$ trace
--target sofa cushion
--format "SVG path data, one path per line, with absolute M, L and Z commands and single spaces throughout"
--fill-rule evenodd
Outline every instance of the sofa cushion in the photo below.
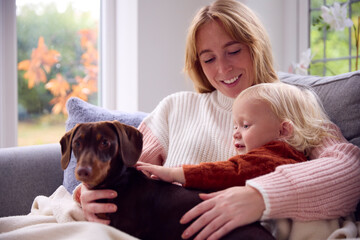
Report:
M 318 95 L 322 102 L 325 110 L 327 113 L 331 121 L 335 123 L 341 130 L 345 138 L 351 143 L 360 147 L 360 71 L 356 71 L 334 76 L 321 77 L 313 76 L 303 76 L 280 72 L 278 74 L 282 82 L 307 86 L 311 86 Z
M 148 113 L 141 112 L 137 112 L 131 113 L 122 111 L 118 111 L 108 110 L 104 108 L 93 105 L 82 100 L 78 98 L 71 98 L 67 101 L 66 105 L 68 113 L 68 118 L 66 122 L 66 131 L 70 130 L 78 123 L 91 122 L 104 121 L 117 120 L 122 123 L 136 127 L 138 127 L 141 122 Z M 63 185 L 71 194 L 74 189 L 79 183 L 75 177 L 74 172 L 76 165 L 76 159 L 72 154 L 70 162 L 68 166 L 64 171 Z

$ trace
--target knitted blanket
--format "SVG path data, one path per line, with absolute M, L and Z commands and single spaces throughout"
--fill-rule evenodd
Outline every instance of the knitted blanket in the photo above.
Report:
M 30 240 L 53 239 L 53 240 L 68 239 L 72 239 L 76 240 L 83 239 L 103 239 L 135 240 L 135 238 L 110 226 L 102 224 L 90 222 L 86 222 L 82 210 L 72 198 L 72 197 L 64 187 L 60 186 L 50 197 L 40 196 L 36 197 L 33 203 L 31 211 L 28 215 L 15 216 L 0 218 L 0 240 L 6 240 L 17 239 Z

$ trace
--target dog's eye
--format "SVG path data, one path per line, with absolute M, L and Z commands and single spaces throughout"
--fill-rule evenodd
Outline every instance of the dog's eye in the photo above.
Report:
M 80 141 L 74 141 L 73 144 L 73 148 L 79 148 L 81 145 Z
M 110 146 L 110 142 L 106 139 L 103 139 L 101 142 L 100 146 L 102 146 L 100 147 L 104 149 L 109 147 Z

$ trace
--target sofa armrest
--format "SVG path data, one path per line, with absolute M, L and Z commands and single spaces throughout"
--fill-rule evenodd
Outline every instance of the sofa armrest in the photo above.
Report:
M 2 148 L 0 151 L 0 217 L 29 214 L 32 203 L 35 197 L 39 195 L 49 196 L 62 184 L 63 174 L 60 163 L 61 155 L 60 144 L 46 144 L 42 145 L 22 147 Z

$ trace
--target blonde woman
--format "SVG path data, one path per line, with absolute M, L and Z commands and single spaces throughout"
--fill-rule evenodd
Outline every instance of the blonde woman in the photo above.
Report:
M 234 0 L 219 0 L 201 9 L 195 16 L 189 30 L 186 46 L 185 70 L 191 78 L 198 93 L 182 92 L 173 94 L 162 100 L 156 108 L 142 123 L 139 127 L 144 136 L 144 146 L 141 161 L 168 167 L 176 167 L 188 164 L 197 164 L 201 162 L 212 162 L 225 160 L 236 154 L 232 142 L 232 115 L 231 110 L 235 97 L 247 88 L 265 81 L 271 83 L 279 81 L 274 68 L 270 41 L 262 24 L 253 12 L 243 4 Z M 319 146 L 311 150 L 309 157 L 312 161 L 280 166 L 273 172 L 247 181 L 245 186 L 228 188 L 228 189 L 202 196 L 203 202 L 184 215 L 180 222 L 186 223 L 198 217 L 183 234 L 183 238 L 188 238 L 198 232 L 197 239 L 218 239 L 233 229 L 259 220 L 283 218 L 290 218 L 298 220 L 308 220 L 335 218 L 347 215 L 355 210 L 356 205 L 360 198 L 360 150 L 345 140 L 337 127 L 331 123 L 334 137 L 325 137 Z M 116 192 L 109 190 L 90 191 L 83 186 L 79 186 L 74 193 L 75 199 L 80 202 L 87 220 L 109 224 L 107 222 L 96 217 L 96 213 L 116 212 L 116 205 L 96 203 L 97 199 L 116 197 Z

